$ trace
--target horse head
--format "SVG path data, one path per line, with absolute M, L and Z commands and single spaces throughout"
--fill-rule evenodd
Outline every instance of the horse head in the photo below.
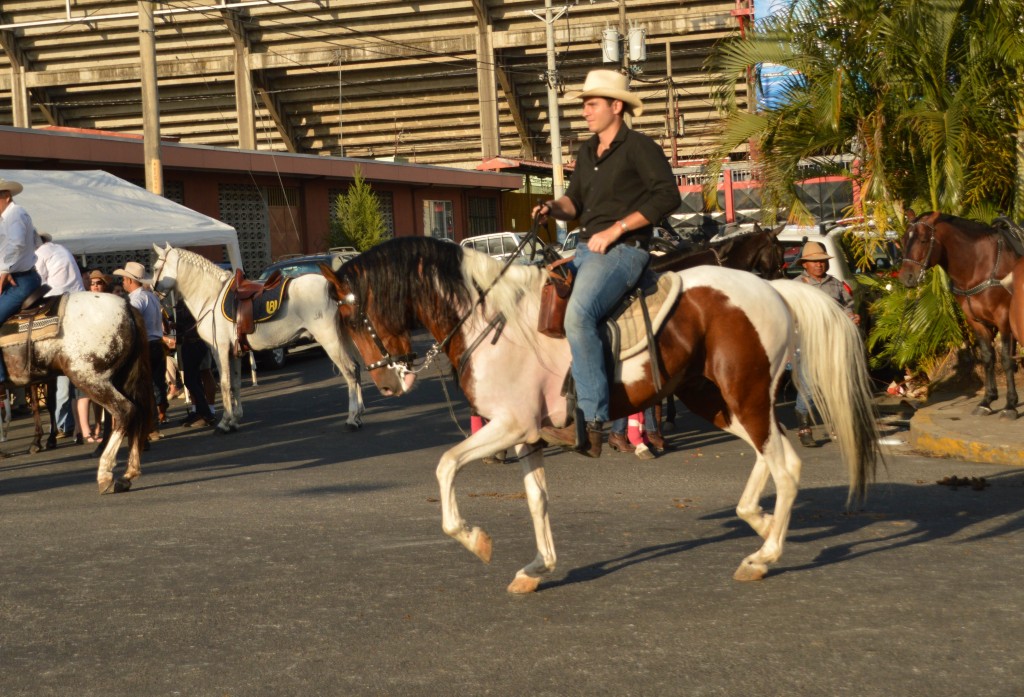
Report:
M 177 284 L 177 257 L 176 250 L 168 244 L 163 248 L 156 244 L 152 244 L 157 257 L 153 265 L 153 289 L 159 293 L 164 293 L 174 289 Z
M 777 241 L 778 236 L 785 227 L 785 223 L 773 229 L 763 229 L 755 222 L 754 227 L 755 238 L 758 242 L 758 246 L 750 263 L 750 269 L 766 280 L 774 280 L 784 277 L 784 267 L 785 261 L 783 248 Z
M 917 216 L 910 220 L 902 241 L 903 255 L 903 264 L 898 275 L 898 280 L 907 287 L 915 287 L 921 282 L 927 269 L 936 263 L 942 245 L 936 240 L 935 227 L 940 215 L 937 211 Z
M 360 261 L 361 257 L 349 261 L 336 273 L 324 264 L 319 265 L 320 272 L 329 282 L 335 294 L 341 321 L 360 354 L 366 368 L 381 393 L 386 396 L 398 396 L 408 392 L 414 387 L 417 376 L 411 365 L 416 356 L 412 350 L 410 333 L 403 328 L 395 329 L 390 322 L 384 322 L 376 311 L 373 291 L 355 262 Z

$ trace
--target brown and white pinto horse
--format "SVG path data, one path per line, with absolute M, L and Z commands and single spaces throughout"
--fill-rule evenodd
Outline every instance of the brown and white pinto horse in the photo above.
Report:
M 377 246 L 344 265 L 335 279 L 342 302 L 339 308 L 378 388 L 386 395 L 404 394 L 415 385 L 409 332 L 421 322 L 438 341 L 427 358 L 443 349 L 458 372 L 461 386 L 476 411 L 490 422 L 470 437 L 444 453 L 437 468 L 444 530 L 485 562 L 491 558 L 491 539 L 481 528 L 469 525 L 459 514 L 453 487 L 454 478 L 464 464 L 515 445 L 519 456 L 538 549 L 536 558 L 518 572 L 508 589 L 514 593 L 532 592 L 556 564 L 549 519 L 540 428 L 547 424 L 562 426 L 567 420 L 566 400 L 560 393 L 570 362 L 568 343 L 536 332 L 543 269 L 513 264 L 500 276 L 501 265 L 486 255 L 430 238 L 398 238 Z M 739 580 L 759 580 L 781 555 L 800 476 L 801 461 L 772 412 L 776 387 L 797 347 L 807 366 L 816 403 L 837 435 L 850 478 L 850 496 L 862 496 L 879 456 L 869 384 L 859 333 L 834 301 L 816 289 L 789 281 L 768 283 L 747 272 L 703 266 L 681 272 L 684 293 L 657 335 L 661 390 L 654 391 L 650 355 L 646 351 L 615 366 L 611 389 L 613 417 L 634 413 L 673 392 L 698 414 L 753 446 L 757 459 L 736 511 L 765 540 L 759 550 L 742 561 L 734 577 Z M 770 475 L 777 491 L 774 515 L 763 511 L 759 500 Z
M 1000 417 L 1016 419 L 1018 399 L 1014 377 L 1014 339 L 1010 324 L 1011 294 L 998 282 L 1011 272 L 1018 256 L 999 230 L 979 222 L 936 212 L 929 212 L 912 218 L 902 240 L 904 262 L 897 278 L 908 287 L 916 287 L 930 266 L 940 266 L 946 271 L 952 284 L 952 290 L 968 324 L 977 337 L 985 373 L 985 390 L 983 398 L 974 411 L 975 416 L 993 414 L 991 404 L 998 396 L 995 376 L 995 358 L 994 345 L 996 333 L 1001 337 L 1001 358 L 1007 381 L 1006 402 L 1000 413 Z

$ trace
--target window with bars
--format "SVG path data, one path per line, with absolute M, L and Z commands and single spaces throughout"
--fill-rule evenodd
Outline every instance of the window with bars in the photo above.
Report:
M 469 197 L 469 208 L 468 235 L 473 236 L 498 231 L 497 210 L 497 198 Z

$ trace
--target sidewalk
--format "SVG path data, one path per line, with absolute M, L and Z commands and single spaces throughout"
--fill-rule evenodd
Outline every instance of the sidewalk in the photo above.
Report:
M 908 446 L 928 456 L 959 459 L 967 461 L 1015 466 L 1024 466 L 1024 417 L 1017 420 L 1002 419 L 997 412 L 988 416 L 976 416 L 971 413 L 982 399 L 982 392 L 970 394 L 938 394 L 931 397 L 927 405 L 919 407 L 909 420 Z M 994 404 L 997 408 L 1003 404 L 1003 391 Z

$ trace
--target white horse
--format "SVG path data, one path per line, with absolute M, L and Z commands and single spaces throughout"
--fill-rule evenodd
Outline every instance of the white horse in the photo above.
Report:
M 233 345 L 236 338 L 235 323 L 225 318 L 220 308 L 234 275 L 201 256 L 187 250 L 172 248 L 169 244 L 164 248 L 154 245 L 158 257 L 154 265 L 154 288 L 161 293 L 176 289 L 196 319 L 198 334 L 212 349 L 220 374 L 220 382 L 224 414 L 216 429 L 225 433 L 236 430 L 243 414 L 240 398 L 241 375 L 239 362 L 233 354 Z M 351 356 L 357 354 L 340 322 L 332 288 L 324 277 L 317 274 L 308 274 L 290 279 L 283 303 L 272 319 L 258 323 L 248 340 L 252 350 L 271 349 L 286 345 L 302 337 L 311 338 L 320 344 L 345 378 L 348 387 L 349 407 L 345 430 L 357 430 L 361 425 L 361 415 L 364 411 L 358 365 Z

